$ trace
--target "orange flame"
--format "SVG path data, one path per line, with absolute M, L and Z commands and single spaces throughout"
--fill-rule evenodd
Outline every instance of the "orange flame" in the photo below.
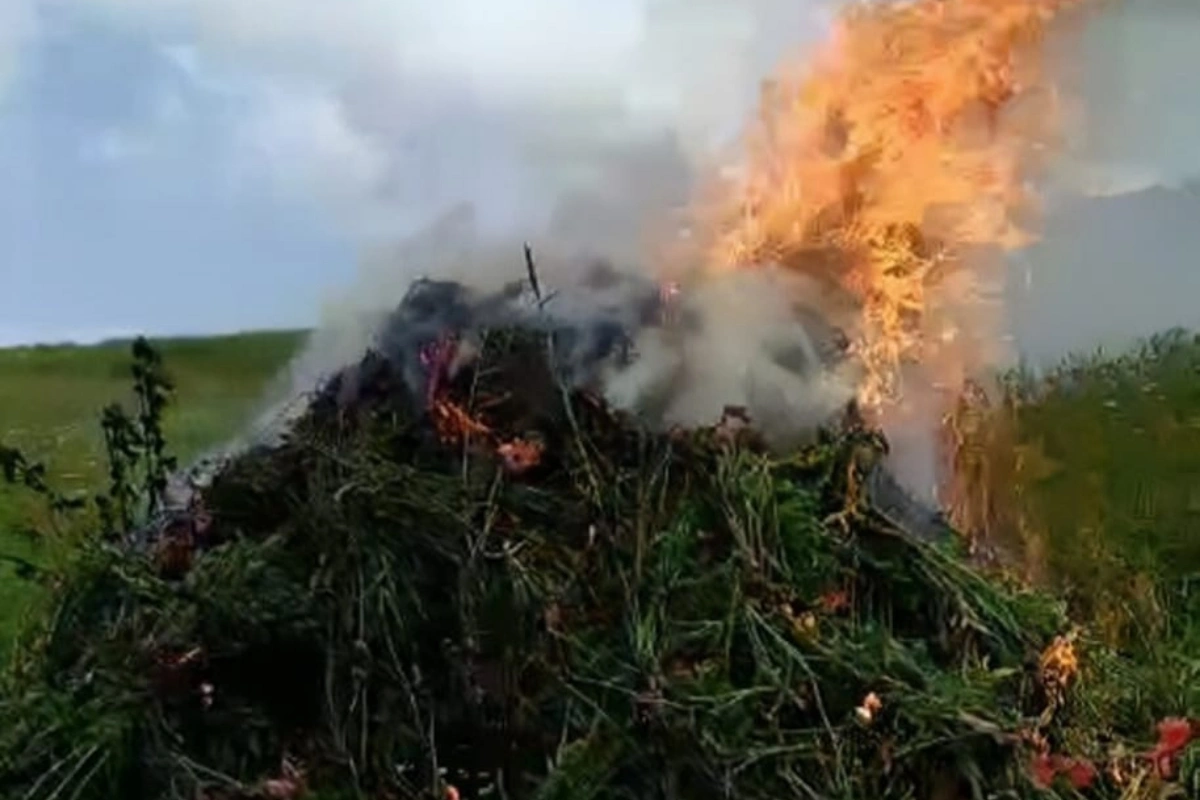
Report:
M 491 429 L 474 417 L 453 401 L 443 398 L 437 398 L 430 409 L 435 429 L 443 443 L 454 443 L 477 436 L 486 437 L 491 434 Z
M 496 449 L 509 473 L 521 474 L 535 467 L 539 464 L 544 453 L 544 445 L 540 442 L 521 438 L 517 438 L 503 443 Z
M 741 176 L 721 186 L 706 261 L 711 269 L 724 269 L 777 263 L 817 278 L 856 311 L 855 352 L 867 371 L 858 396 L 865 409 L 882 411 L 903 397 L 901 379 L 910 364 L 921 365 L 932 383 L 957 388 L 974 367 L 995 356 L 995 300 L 989 296 L 988 273 L 971 252 L 984 247 L 1001 250 L 1026 242 L 1029 232 L 1018 219 L 1038 209 L 1028 180 L 1058 133 L 1058 103 L 1040 55 L 1050 25 L 1087 0 L 881 0 L 853 6 L 840 17 L 832 37 L 804 72 L 787 71 L 764 90 L 759 117 L 750 134 Z

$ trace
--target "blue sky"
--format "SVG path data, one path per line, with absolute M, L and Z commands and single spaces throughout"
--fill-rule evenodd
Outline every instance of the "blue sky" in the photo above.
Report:
M 233 132 L 243 98 L 200 83 L 153 37 L 69 12 L 43 20 L 46 31 L 30 47 L 0 109 L 0 341 L 89 338 L 130 331 L 187 332 L 305 324 L 312 322 L 322 290 L 347 276 L 355 251 L 343 232 L 330 227 L 311 198 L 270 191 L 265 181 L 236 171 Z
M 519 230 L 536 225 L 562 193 L 602 180 L 612 156 L 675 132 L 695 142 L 737 121 L 758 75 L 781 53 L 812 36 L 829 0 L 506 0 L 445 0 L 1 0 L 0 13 L 0 343 L 97 338 L 136 331 L 186 333 L 313 324 L 330 289 L 352 282 L 363 250 L 402 238 L 457 202 L 474 202 L 486 228 Z
M 618 198 L 639 196 L 663 177 L 641 167 L 641 186 L 613 176 L 668 136 L 697 151 L 734 131 L 749 107 L 758 80 L 778 58 L 819 37 L 833 0 L 0 0 L 0 343 L 97 338 L 134 332 L 193 333 L 314 324 L 329 293 L 356 282 L 362 253 L 396 241 L 460 201 L 475 203 L 485 227 L 522 233 L 536 228 L 556 201 L 573 190 L 618 190 Z M 1185 79 L 1199 69 L 1200 12 L 1191 0 L 1158 0 L 1097 26 L 1083 51 L 1067 53 L 1080 76 L 1089 120 L 1080 139 L 1084 157 L 1068 165 L 1069 183 L 1094 193 L 1123 194 L 1165 185 L 1167 193 L 1125 211 L 1106 202 L 1093 218 L 1075 210 L 1050 223 L 1048 245 L 1030 257 L 1055 268 L 1025 325 L 1051 339 L 1069 318 L 1072 347 L 1104 335 L 1108 315 L 1095 315 L 1096 292 L 1139 298 L 1118 334 L 1191 320 L 1193 274 L 1195 195 L 1176 196 L 1183 179 L 1200 174 L 1200 84 Z M 1130 268 L 1116 260 L 1137 257 L 1115 245 L 1135 241 L 1164 246 L 1165 255 Z M 1141 237 L 1114 230 L 1114 220 L 1156 219 Z M 1080 276 L 1090 281 L 1092 305 L 1077 297 Z

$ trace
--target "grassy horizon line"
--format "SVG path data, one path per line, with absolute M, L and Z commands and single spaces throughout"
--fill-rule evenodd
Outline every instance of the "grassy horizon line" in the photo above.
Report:
M 312 333 L 315 329 L 311 327 L 284 327 L 280 328 L 255 328 L 215 333 L 137 334 L 107 338 L 91 342 L 84 342 L 69 340 L 48 340 L 44 341 L 7 344 L 0 344 L 0 352 L 78 349 L 105 349 L 120 348 L 127 349 L 137 338 L 142 337 L 156 346 L 184 344 L 203 342 L 220 342 L 243 339 L 265 337 L 286 337 L 301 338 Z

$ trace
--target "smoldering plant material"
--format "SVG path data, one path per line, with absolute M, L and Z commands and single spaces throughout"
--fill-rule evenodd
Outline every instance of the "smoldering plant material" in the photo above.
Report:
M 586 262 L 568 259 L 545 278 L 539 276 L 488 290 L 452 280 L 417 280 L 396 308 L 376 319 L 362 345 L 402 366 L 407 383 L 420 383 L 419 344 L 440 330 L 456 331 L 467 354 L 476 331 L 512 325 L 554 334 L 554 368 L 567 385 L 601 392 L 609 402 L 659 428 L 712 424 L 726 404 L 741 405 L 750 409 L 761 432 L 784 448 L 794 445 L 831 420 L 852 397 L 859 375 L 848 355 L 848 338 L 837 325 L 847 322 L 818 311 L 825 301 L 780 268 L 691 279 L 685 285 L 666 285 L 599 259 Z M 258 434 L 245 441 L 268 441 L 280 434 L 304 407 L 312 385 L 297 387 L 264 418 Z M 322 385 L 347 366 L 342 360 L 314 374 L 315 353 L 303 354 L 304 376 Z
M 247 797 L 300 771 L 313 786 L 351 787 L 375 797 L 440 795 L 536 797 L 588 784 L 594 797 L 653 796 L 664 773 L 695 797 L 746 797 L 784 791 L 788 771 L 821 785 L 826 745 L 806 734 L 825 716 L 848 736 L 863 696 L 878 690 L 886 703 L 871 730 L 888 731 L 910 716 L 933 743 L 954 720 L 922 706 L 917 684 L 878 684 L 868 659 L 855 675 L 828 664 L 819 684 L 801 679 L 803 660 L 830 646 L 847 654 L 861 645 L 847 605 L 866 612 L 924 569 L 949 579 L 946 563 L 860 504 L 861 468 L 877 446 L 868 431 L 850 432 L 789 462 L 771 463 L 743 411 L 728 409 L 721 424 L 694 431 L 652 431 L 590 391 L 565 384 L 553 329 L 471 327 L 481 316 L 462 316 L 457 287 L 423 283 L 400 314 L 411 323 L 325 385 L 279 443 L 247 450 L 220 468 L 192 500 L 193 528 L 177 515 L 150 547 L 88 553 L 42 659 L 67 701 L 102 687 L 80 713 L 97 715 L 83 748 L 103 748 L 109 768 L 68 786 L 79 797 L 158 797 L 169 788 L 193 797 Z M 0 792 L 29 789 L 60 754 L 58 739 L 6 735 L 0 733 Z M 911 635 L 938 638 L 950 623 L 932 591 L 904 613 Z M 863 788 L 885 785 L 869 764 L 878 745 L 866 739 L 838 757 Z M 1034 647 L 1029 629 L 1001 627 L 987 649 L 1003 661 Z M 929 758 L 899 759 L 894 769 L 918 786 L 934 780 L 936 746 Z M 35 726 L 51 711 L 31 692 L 0 708 Z M 1007 625 L 988 605 L 1001 599 L 984 594 L 973 607 L 989 625 Z M 898 571 L 857 566 L 861 546 Z M 462 330 L 422 322 L 443 307 Z M 768 750 L 759 769 L 737 769 L 741 759 Z
M 379 324 L 364 358 L 335 372 L 319 388 L 317 398 L 334 399 L 341 413 L 354 413 L 380 396 L 396 393 L 443 414 L 443 425 L 471 426 L 471 420 L 444 418 L 453 411 L 431 405 L 436 382 L 452 380 L 478 358 L 489 331 L 518 329 L 545 337 L 547 367 L 562 391 L 582 390 L 636 416 L 642 425 L 657 431 L 716 424 L 729 406 L 742 408 L 765 444 L 780 452 L 815 441 L 821 429 L 839 425 L 853 396 L 853 366 L 845 333 L 814 309 L 779 299 L 804 295 L 793 284 L 778 292 L 781 273 L 733 276 L 666 290 L 663 285 L 599 259 L 572 281 L 556 284 L 540 279 L 532 251 L 526 249 L 527 277 L 486 293 L 454 280 L 416 280 L 398 306 Z M 945 538 L 949 532 L 937 511 L 914 499 L 881 463 L 873 469 L 869 486 L 878 503 L 905 528 L 927 539 Z M 186 507 L 189 487 L 206 484 L 223 460 L 217 457 L 194 465 L 173 508 Z M 293 402 L 293 415 L 281 415 L 274 434 L 264 445 L 280 442 L 304 405 Z

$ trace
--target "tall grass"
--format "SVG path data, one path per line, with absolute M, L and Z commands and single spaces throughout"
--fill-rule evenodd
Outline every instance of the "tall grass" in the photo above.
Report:
M 65 493 L 92 492 L 106 481 L 99 411 L 111 402 L 130 399 L 129 342 L 112 342 L 88 347 L 61 345 L 0 349 L 0 445 L 18 448 L 33 460 L 45 463 L 55 486 Z M 267 383 L 299 349 L 304 333 L 283 331 L 206 338 L 161 340 L 155 343 L 164 355 L 180 401 L 167 412 L 164 428 L 175 452 L 185 460 L 237 432 L 256 408 Z M 47 539 L 48 521 L 42 503 L 0 483 L 0 555 L 37 563 L 55 559 L 56 543 Z M 36 608 L 40 596 L 27 583 L 14 579 L 14 561 L 0 562 L 0 656 L 5 650 L 22 620 Z
M 981 414 L 984 418 L 971 443 L 983 456 L 987 467 L 976 476 L 971 503 L 989 505 L 979 516 L 987 519 L 986 535 L 1014 555 L 1028 578 L 1053 585 L 1066 593 L 1075 612 L 1096 623 L 1114 641 L 1137 640 L 1150 643 L 1165 634 L 1192 636 L 1195 584 L 1200 575 L 1200 337 L 1173 330 L 1116 357 L 1101 353 L 1071 358 L 1046 375 L 1036 376 L 1026 369 L 1007 376 L 1003 400 Z

